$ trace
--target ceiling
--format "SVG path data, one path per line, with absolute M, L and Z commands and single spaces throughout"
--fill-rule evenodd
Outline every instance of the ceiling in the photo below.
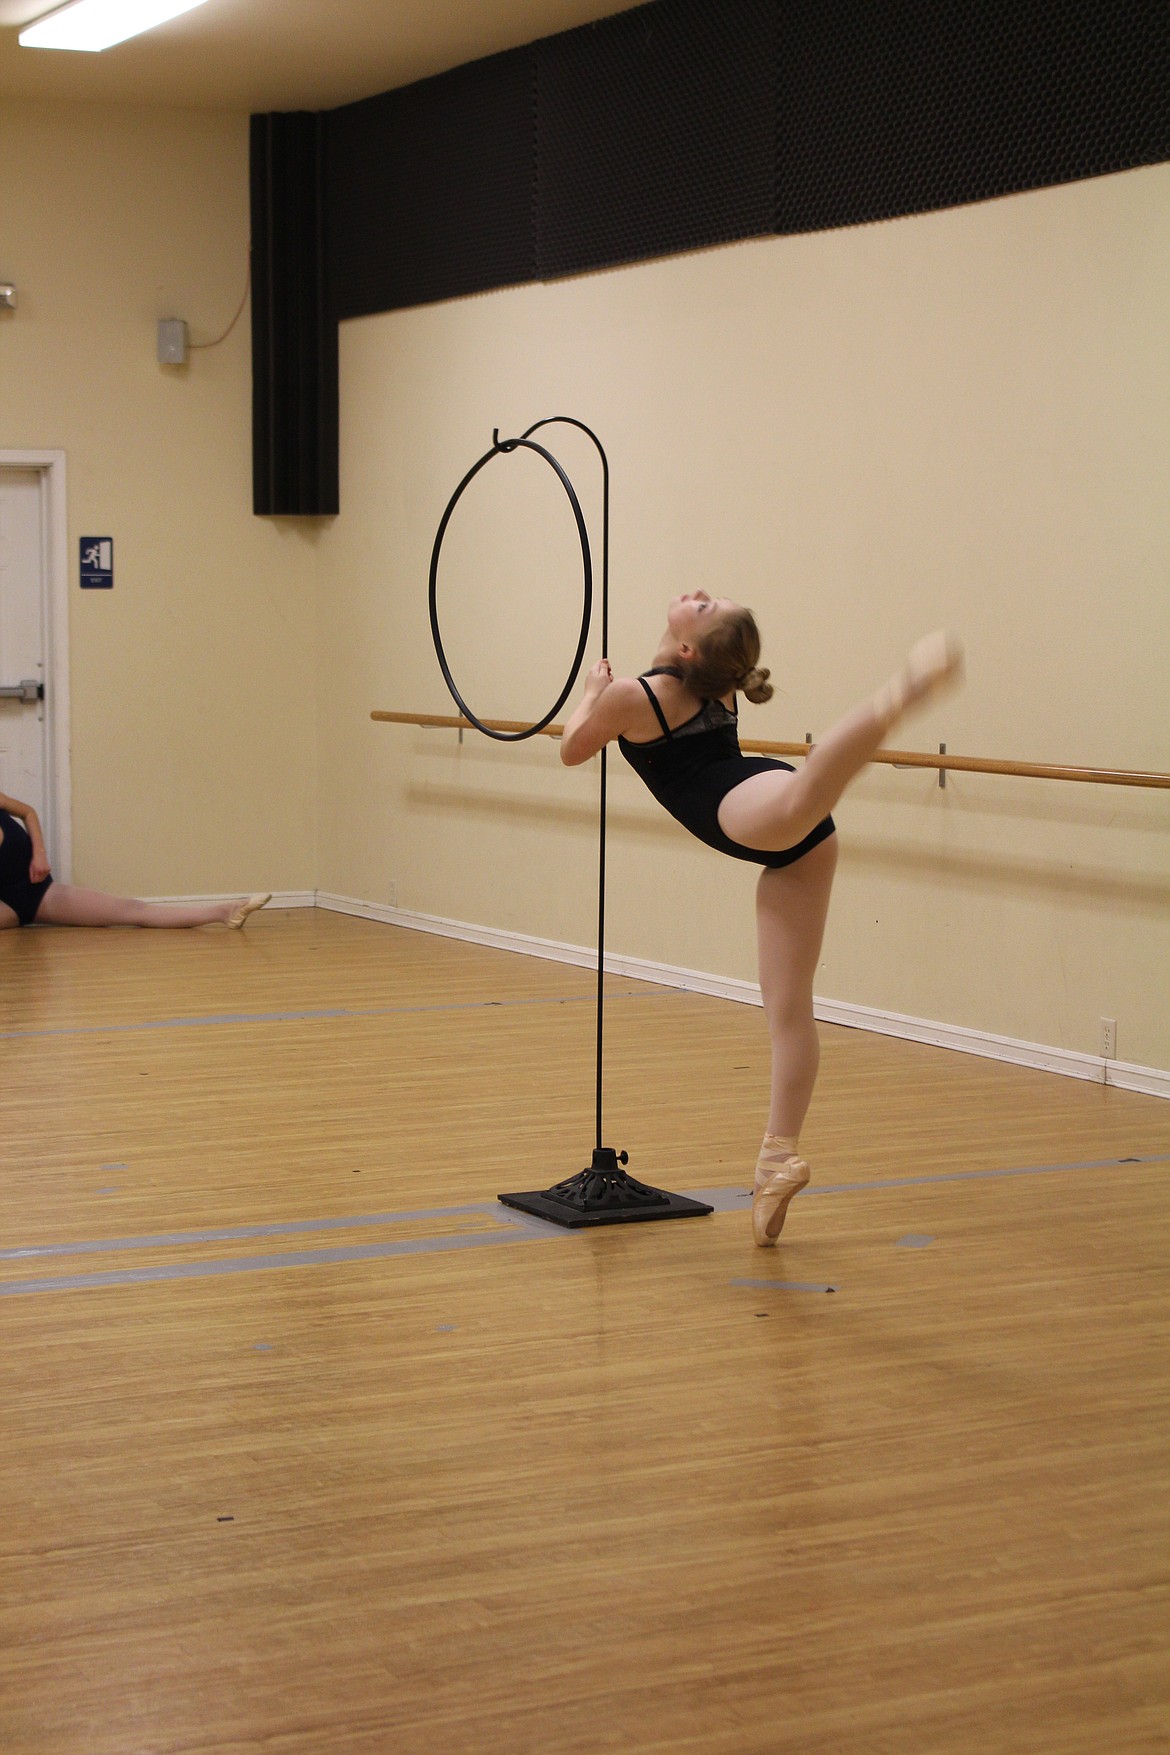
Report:
M 148 33 L 97 54 L 21 48 L 18 28 L 53 8 L 52 0 L 0 0 L 0 98 L 153 105 L 248 112 L 328 108 L 397 87 L 466 62 L 629 9 L 636 0 L 211 0 Z

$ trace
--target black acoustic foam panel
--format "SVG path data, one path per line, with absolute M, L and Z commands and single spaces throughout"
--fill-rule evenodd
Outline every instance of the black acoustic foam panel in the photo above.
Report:
M 327 305 L 324 134 L 322 118 L 312 112 L 252 116 L 250 141 L 253 409 L 253 507 L 257 515 L 323 515 L 338 511 L 338 331 Z
M 777 99 L 776 230 L 783 233 L 824 229 L 953 206 L 1156 162 L 1170 155 L 1170 7 L 1131 5 L 1126 0 L 872 0 L 793 0 L 783 8 Z
M 795 233 L 882 220 L 1105 174 L 1170 159 L 1170 2 L 1159 0 L 651 0 L 650 4 L 318 117 L 253 117 L 255 461 L 257 510 L 331 510 L 336 498 L 336 320 L 773 233 Z
M 406 88 L 329 113 L 331 274 L 332 300 L 339 318 L 412 305 L 534 279 L 536 272 L 532 211 L 535 153 L 531 50 L 524 49 L 473 63 Z
M 546 278 L 749 237 L 772 230 L 777 10 L 774 0 L 675 0 L 649 5 L 545 40 L 535 46 L 537 94 L 537 252 L 541 276 Z
M 896 217 L 1154 163 L 1170 157 L 1170 3 L 1149 0 L 655 0 L 645 5 L 327 115 L 332 308 L 343 317 L 599 268 L 758 235 L 816 230 Z

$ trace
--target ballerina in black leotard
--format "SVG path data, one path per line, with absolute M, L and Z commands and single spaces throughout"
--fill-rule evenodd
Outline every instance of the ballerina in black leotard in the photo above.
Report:
M 777 1242 L 789 1201 L 809 1180 L 809 1168 L 798 1152 L 798 1140 L 818 1073 L 819 1045 L 813 1014 L 813 979 L 820 952 L 838 849 L 830 810 L 905 712 L 959 678 L 961 658 L 957 644 L 945 634 L 930 635 L 912 650 L 902 671 L 813 745 L 802 767 L 739 752 L 735 693 L 763 702 L 772 695 L 768 671 L 759 669 L 760 641 L 753 615 L 739 604 L 700 592 L 674 598 L 653 666 L 637 678 L 615 678 L 604 659 L 589 672 L 583 699 L 565 726 L 560 755 L 568 766 L 584 762 L 615 737 L 623 754 L 663 806 L 707 845 L 762 866 L 757 892 L 760 982 L 773 1051 L 769 1123 L 756 1167 L 752 1216 L 754 1240 L 763 1247 Z
M 154 904 L 54 881 L 37 813 L 31 805 L 0 793 L 0 931 L 35 924 L 82 926 L 130 926 L 182 928 L 217 923 L 240 928 L 249 915 L 272 899 L 269 892 L 219 904 Z

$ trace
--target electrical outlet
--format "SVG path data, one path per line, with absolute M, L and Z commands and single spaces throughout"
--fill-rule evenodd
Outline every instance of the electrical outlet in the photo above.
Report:
M 1101 1017 L 1100 1022 L 1100 1054 L 1103 1059 L 1109 1060 L 1114 1058 L 1116 1053 L 1116 1019 Z

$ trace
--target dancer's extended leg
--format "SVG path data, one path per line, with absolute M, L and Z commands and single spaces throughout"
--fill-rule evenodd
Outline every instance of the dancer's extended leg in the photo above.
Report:
M 871 698 L 835 724 L 812 749 L 799 773 L 772 771 L 747 778 L 725 796 L 719 810 L 719 823 L 725 834 L 743 846 L 766 851 L 779 851 L 798 843 L 834 808 L 846 786 L 872 758 L 891 729 L 904 713 L 957 679 L 962 667 L 958 645 L 942 633 L 926 637 L 911 651 L 904 669 Z
M 762 870 L 756 892 L 760 983 L 771 1043 L 771 1096 L 768 1126 L 756 1169 L 753 1205 L 753 1233 L 760 1246 L 773 1245 L 781 1230 L 789 1201 L 809 1180 L 808 1167 L 798 1154 L 798 1139 L 812 1095 L 819 1064 L 819 1040 L 813 1013 L 813 983 L 821 949 L 837 857 L 836 836 L 831 836 L 788 867 Z
M 130 898 L 124 898 L 73 885 L 55 883 L 45 892 L 37 916 L 37 922 L 43 924 L 83 926 L 132 926 L 162 928 L 186 928 L 215 923 L 241 925 L 245 916 L 270 898 L 252 897 L 246 902 L 230 902 L 209 905 L 153 904 Z

